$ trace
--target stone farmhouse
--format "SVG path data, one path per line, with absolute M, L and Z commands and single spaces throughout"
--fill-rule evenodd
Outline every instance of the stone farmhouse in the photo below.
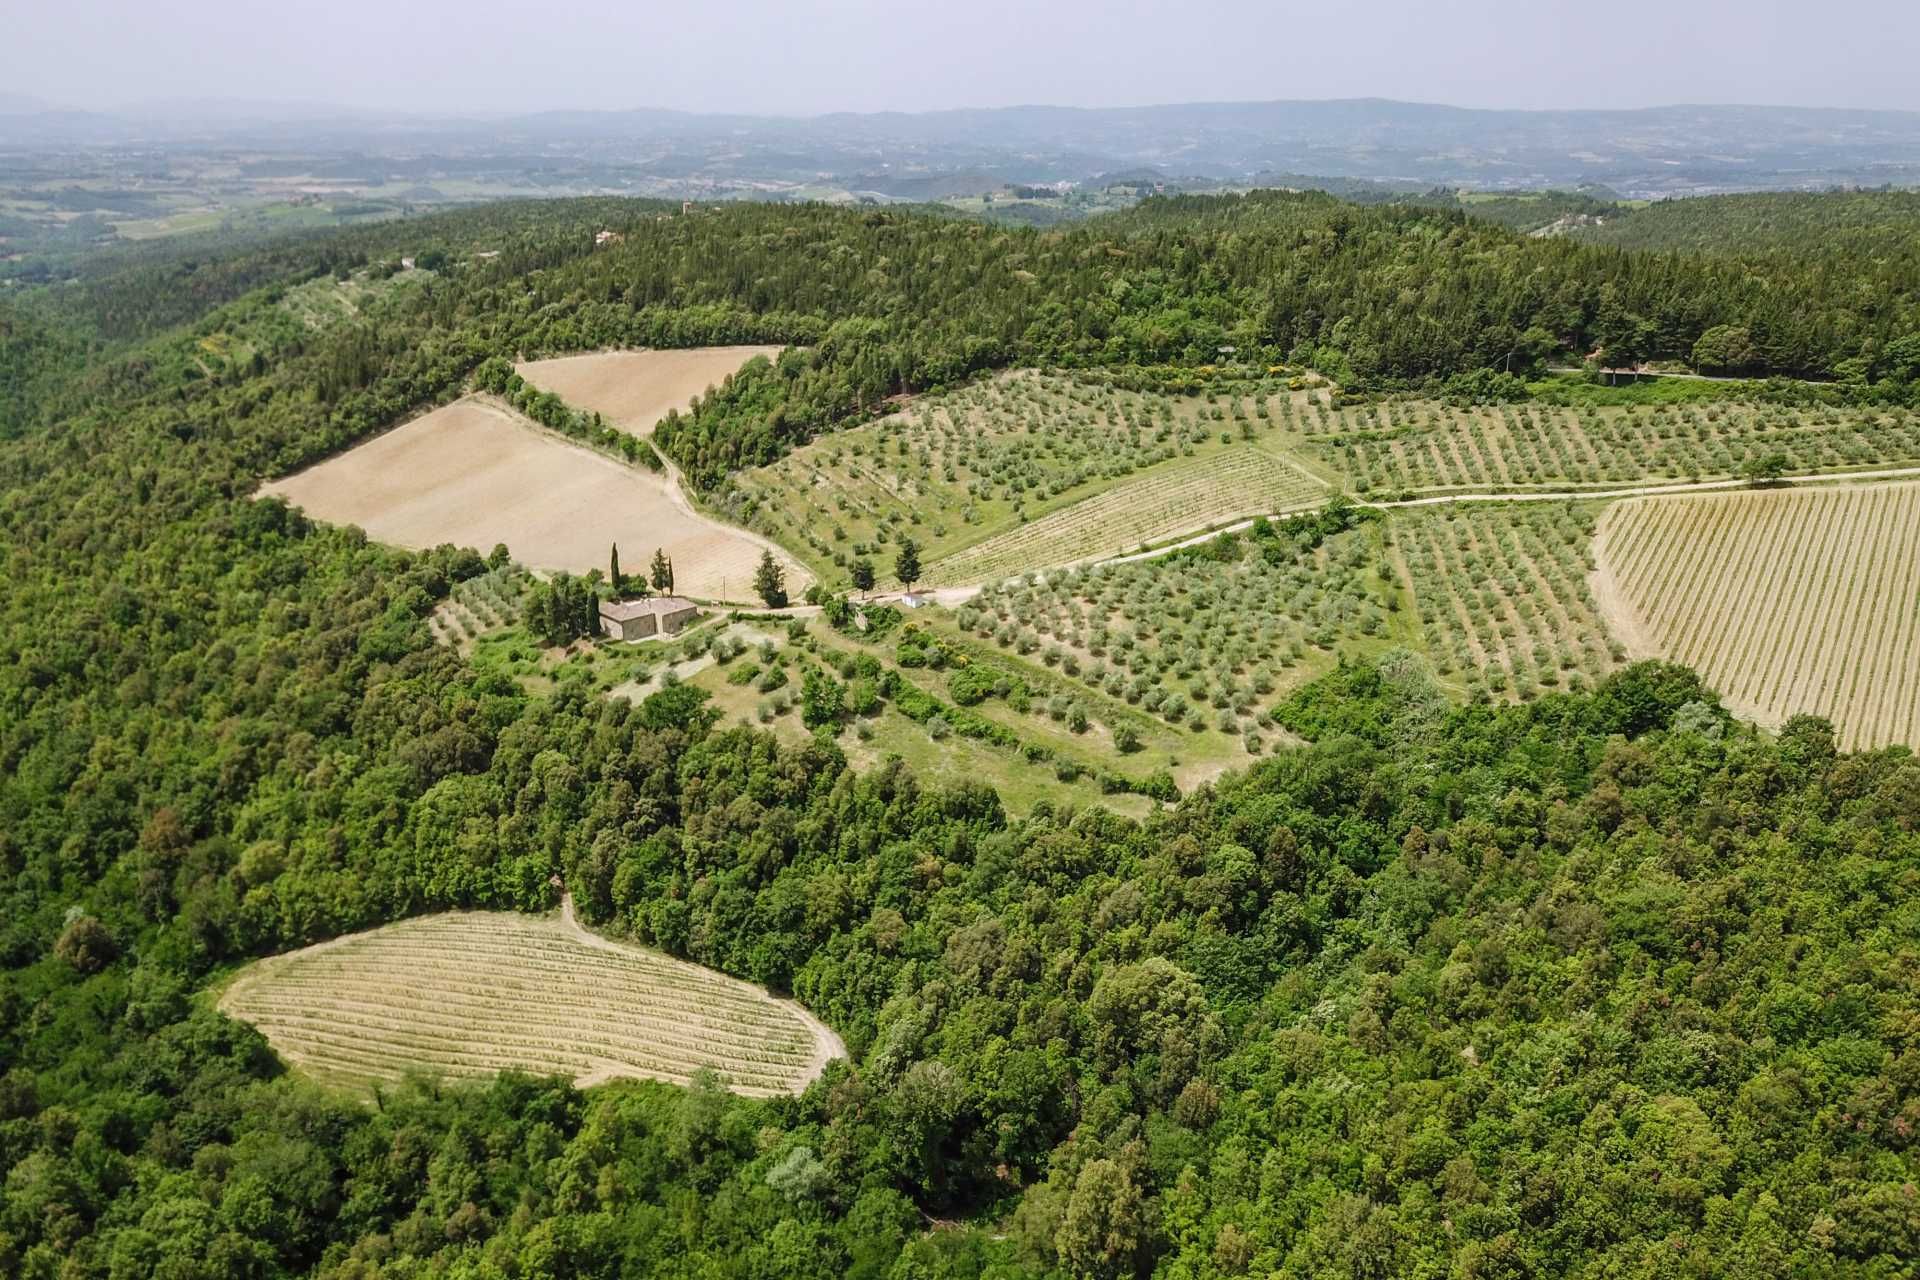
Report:
M 621 601 L 602 601 L 597 608 L 603 631 L 611 638 L 628 641 L 678 633 L 699 616 L 698 607 L 690 600 L 673 595 Z

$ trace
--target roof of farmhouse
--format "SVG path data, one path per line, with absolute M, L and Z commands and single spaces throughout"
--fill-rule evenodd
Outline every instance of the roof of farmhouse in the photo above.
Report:
M 619 621 L 626 621 L 648 615 L 669 615 L 697 607 L 692 600 L 680 597 L 668 596 L 619 601 L 602 601 L 598 610 L 601 616 Z

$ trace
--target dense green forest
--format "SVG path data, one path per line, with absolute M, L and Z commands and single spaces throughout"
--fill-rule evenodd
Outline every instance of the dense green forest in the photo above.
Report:
M 813 206 L 736 205 L 694 211 L 616 200 L 502 205 L 186 259 L 143 260 L 85 283 L 29 296 L 45 327 L 74 330 L 107 347 L 162 330 L 271 280 L 294 280 L 408 254 L 449 265 L 433 288 L 338 350 L 322 398 L 349 392 L 415 338 L 500 355 L 549 353 L 631 342 L 801 341 L 815 349 L 783 364 L 777 386 L 748 385 L 662 438 L 699 483 L 717 484 L 726 471 L 899 393 L 943 385 L 1004 364 L 1207 363 L 1226 345 L 1243 361 L 1315 363 L 1351 385 L 1410 383 L 1481 367 L 1519 368 L 1549 356 L 1690 360 L 1703 333 L 1734 328 L 1744 335 L 1751 371 L 1877 381 L 1908 372 L 1896 349 L 1920 316 L 1920 263 L 1913 254 L 1709 256 L 1636 252 L 1521 236 L 1457 211 L 1398 206 L 1357 207 L 1320 194 L 1263 192 L 1241 197 L 1170 197 L 1066 230 L 1007 229 L 945 216 Z M 626 239 L 595 250 L 594 229 L 618 228 Z
M 1664 200 L 1606 218 L 1604 225 L 1579 228 L 1574 234 L 1584 241 L 1636 249 L 1738 255 L 1773 254 L 1814 255 L 1835 260 L 1894 255 L 1910 261 L 1920 250 L 1920 191 L 1879 190 L 1820 193 L 1761 193 Z
M 636 341 L 801 340 L 811 348 L 749 373 L 671 432 L 666 445 L 707 478 L 897 393 L 1009 362 L 1206 361 L 1222 340 L 1411 378 L 1500 359 L 1502 338 L 1537 326 L 1576 348 L 1631 315 L 1691 346 L 1705 325 L 1741 321 L 1811 372 L 1911 333 L 1913 277 L 1864 265 L 1854 277 L 1524 240 L 1453 214 L 1262 197 L 1158 202 L 1091 227 L 1037 234 L 894 213 L 747 206 L 683 217 L 626 201 L 507 206 L 116 274 L 6 304 L 0 506 L 0 1273 L 30 1277 L 1135 1276 L 1905 1275 L 1919 1249 L 1920 767 L 1905 749 L 1841 757 L 1821 721 L 1762 736 L 1731 722 L 1689 672 L 1651 665 L 1523 708 L 1453 707 L 1409 661 L 1343 667 L 1294 696 L 1283 718 L 1312 741 L 1137 821 L 1046 806 L 1016 822 L 984 786 L 924 787 L 899 766 L 856 773 L 828 735 L 795 747 L 756 730 L 722 728 L 685 686 L 632 706 L 565 691 L 541 698 L 431 642 L 423 617 L 453 583 L 486 568 L 473 551 L 396 552 L 250 497 L 260 483 L 455 392 L 486 357 Z M 552 907 L 561 873 L 590 923 L 795 994 L 843 1034 L 853 1058 L 796 1100 L 742 1101 L 717 1090 L 504 1079 L 489 1088 L 400 1088 L 370 1107 L 284 1075 L 257 1034 L 214 1013 L 204 990 L 245 958 L 442 906 Z M 277 291 L 400 253 L 445 255 L 428 281 L 327 328 L 286 325 Z M 626 242 L 595 251 L 591 230 L 612 223 Z M 246 358 L 208 360 L 211 335 Z

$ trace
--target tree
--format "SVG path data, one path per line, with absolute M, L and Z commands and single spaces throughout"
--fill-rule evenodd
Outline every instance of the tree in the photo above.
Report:
M 550 647 L 570 645 L 577 637 L 594 635 L 599 629 L 598 598 L 591 580 L 558 572 L 552 579 L 535 585 L 528 595 L 524 613 L 524 621 L 528 631 Z
M 803 678 L 801 696 L 801 713 L 804 726 L 812 729 L 836 723 L 840 718 L 843 707 L 843 688 L 841 684 L 821 671 L 809 669 Z
M 654 589 L 664 594 L 671 594 L 674 584 L 674 576 L 671 562 L 664 554 L 663 549 L 657 547 L 650 568 L 650 580 Z
M 904 590 L 910 594 L 921 573 L 918 544 L 911 538 L 902 538 L 895 560 L 895 573 Z
M 1080 1169 L 1059 1228 L 1056 1243 L 1058 1259 L 1073 1275 L 1093 1278 L 1116 1277 L 1133 1272 L 1138 1254 L 1146 1242 L 1147 1228 L 1143 1194 L 1127 1168 L 1116 1160 L 1093 1159 Z
M 1790 464 L 1790 460 L 1785 453 L 1776 452 L 1748 459 L 1741 470 L 1750 487 L 1759 488 L 1776 486 L 1781 483 Z
M 869 559 L 862 557 L 854 559 L 850 566 L 851 581 L 854 588 L 862 593 L 863 597 L 872 590 L 876 581 L 875 568 Z
M 783 608 L 788 602 L 784 581 L 784 572 L 770 550 L 764 550 L 754 577 L 755 590 L 769 608 Z
M 623 595 L 622 584 L 623 580 L 619 560 L 617 542 L 611 545 L 610 557 L 609 576 L 610 589 L 613 597 L 617 599 Z
M 55 955 L 82 975 L 95 973 L 104 968 L 117 957 L 119 949 L 112 935 L 98 919 L 90 915 L 81 914 L 73 917 L 57 940 L 54 949 Z
M 1750 330 L 1744 326 L 1718 325 L 1706 330 L 1695 343 L 1692 350 L 1692 363 L 1701 372 L 1725 374 L 1746 372 L 1760 363 Z

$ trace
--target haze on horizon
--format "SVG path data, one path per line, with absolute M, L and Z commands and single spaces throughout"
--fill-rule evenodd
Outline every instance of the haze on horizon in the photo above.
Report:
M 988 0 L 965 6 L 900 5 L 896 0 L 740 0 L 722 7 L 593 0 L 539 8 L 495 0 L 291 0 L 267 10 L 235 0 L 207 0 L 182 8 L 111 0 L 72 0 L 15 11 L 0 51 L 0 87 L 56 106 L 106 110 L 154 101 L 228 99 L 325 104 L 376 111 L 461 115 L 644 107 L 786 115 L 1021 105 L 1128 106 L 1183 102 L 1380 97 L 1478 108 L 1631 108 L 1687 102 L 1920 110 L 1920 7 L 1907 0 L 1831 0 L 1810 23 L 1807 6 L 1789 0 L 1626 0 L 1603 7 L 1558 0 L 1379 0 L 1346 9 L 1294 0 L 1056 0 L 1043 6 Z

